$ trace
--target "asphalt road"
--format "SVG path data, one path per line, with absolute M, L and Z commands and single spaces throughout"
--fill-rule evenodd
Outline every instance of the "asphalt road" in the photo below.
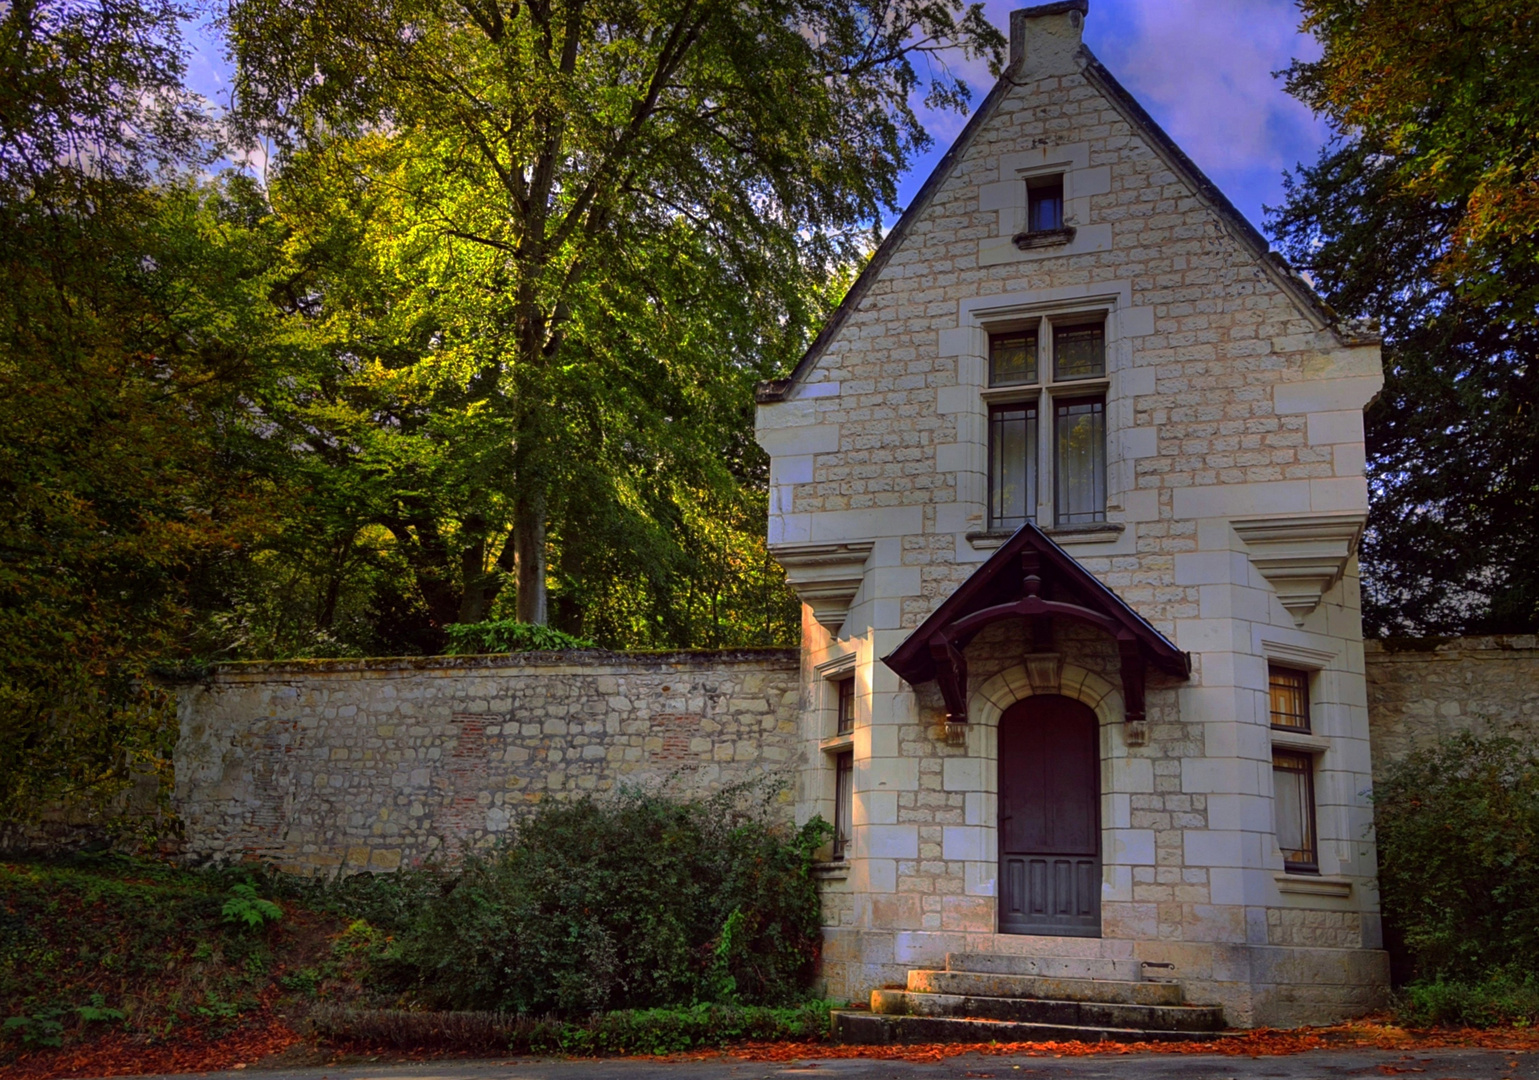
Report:
M 200 1075 L 201 1080 L 1037 1080 L 1041 1078 L 1084 1080 L 1253 1080 L 1404 1076 L 1409 1080 L 1539 1080 L 1539 1055 L 1483 1050 L 1429 1050 L 1410 1053 L 1375 1051 L 1312 1051 L 1291 1056 L 1261 1057 L 1161 1055 L 1097 1056 L 1066 1059 L 965 1055 L 930 1064 L 879 1060 L 823 1059 L 789 1063 L 750 1062 L 731 1059 L 705 1061 L 667 1062 L 634 1059 L 570 1060 L 521 1059 L 501 1061 L 314 1067 L 271 1070 L 250 1069 Z

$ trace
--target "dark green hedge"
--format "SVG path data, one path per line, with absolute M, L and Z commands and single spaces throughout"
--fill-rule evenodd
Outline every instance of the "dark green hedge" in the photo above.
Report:
M 1527 981 L 1520 972 L 1515 983 L 1505 975 L 1517 966 L 1529 972 L 1539 951 L 1539 760 L 1534 749 L 1507 738 L 1481 738 L 1464 733 L 1412 754 L 1393 768 L 1375 790 L 1375 815 L 1383 909 L 1388 935 L 1419 988 L 1418 1017 L 1442 1016 L 1474 991 L 1457 990 L 1488 984 L 1499 998 Z
M 829 828 L 819 819 L 796 831 L 774 825 L 766 812 L 742 809 L 740 792 L 686 803 L 634 791 L 608 799 L 544 805 L 519 827 L 513 843 L 488 856 L 469 857 L 453 874 L 422 872 L 380 883 L 372 900 L 353 895 L 346 905 L 395 933 L 376 961 L 381 983 L 434 1008 L 572 1017 L 619 1009 L 641 1009 L 702 1003 L 784 1005 L 805 999 L 815 972 L 820 940 L 819 902 L 810 866 Z

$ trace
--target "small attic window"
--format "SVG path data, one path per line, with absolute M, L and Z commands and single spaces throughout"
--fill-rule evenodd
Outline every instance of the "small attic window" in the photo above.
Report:
M 1056 231 L 1063 229 L 1063 175 L 1055 175 L 1027 179 L 1027 233 L 1035 233 Z

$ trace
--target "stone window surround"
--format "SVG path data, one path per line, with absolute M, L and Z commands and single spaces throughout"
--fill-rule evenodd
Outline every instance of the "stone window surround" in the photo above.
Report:
M 834 822 L 837 811 L 837 761 L 841 753 L 855 751 L 855 732 L 837 733 L 838 684 L 847 679 L 856 680 L 859 655 L 852 651 L 817 664 L 814 669 L 817 707 L 813 712 L 817 722 L 818 754 L 817 812 L 828 822 Z M 831 841 L 827 851 L 813 868 L 814 876 L 823 881 L 841 881 L 847 878 L 850 864 L 848 851 L 840 860 L 833 860 Z M 863 726 L 863 704 L 869 706 L 869 696 L 861 694 L 857 680 L 854 707 L 855 728 Z
M 1091 224 L 1091 198 L 1111 193 L 1110 166 L 1091 166 L 1091 144 L 1085 142 L 1037 147 L 999 154 L 993 180 L 979 185 L 979 210 L 998 214 L 992 234 L 979 242 L 979 265 L 988 266 L 1106 250 L 1112 246 L 1112 231 L 1109 224 Z M 1063 229 L 1051 244 L 1018 246 L 1015 239 L 1024 232 L 1027 222 L 1027 181 L 1050 176 L 1063 177 Z
M 1282 851 L 1274 841 L 1265 858 L 1278 894 L 1272 904 L 1281 907 L 1313 907 L 1320 898 L 1347 899 L 1351 893 L 1351 879 L 1343 875 L 1335 844 L 1353 839 L 1345 834 L 1343 808 L 1327 804 L 1322 776 L 1333 755 L 1333 744 L 1328 732 L 1339 729 L 1341 707 L 1329 687 L 1340 654 L 1293 643 L 1264 639 L 1260 643 L 1263 678 L 1273 663 L 1307 673 L 1311 727 L 1309 733 L 1271 727 L 1269 688 L 1264 685 L 1260 692 L 1260 718 L 1269 732 L 1270 748 L 1311 755 L 1315 767 L 1315 820 L 1318 872 L 1289 871 L 1285 866 Z M 1294 882 L 1318 883 L 1318 887 L 1294 887 Z M 1272 778 L 1270 767 L 1264 771 L 1269 786 Z M 1268 800 L 1276 797 L 1268 789 Z
M 988 388 L 988 338 L 990 331 L 1016 328 L 1046 319 L 1103 319 L 1106 338 L 1106 377 L 1062 383 L 1065 392 L 1104 392 L 1106 403 L 1106 523 L 1046 530 L 1060 542 L 1105 544 L 1109 553 L 1132 552 L 1133 536 L 1124 532 L 1124 498 L 1134 490 L 1133 460 L 1157 453 L 1156 430 L 1134 427 L 1133 394 L 1154 392 L 1153 368 L 1131 369 L 1133 340 L 1154 333 L 1153 308 L 1133 306 L 1130 282 L 1119 282 L 980 297 L 960 302 L 956 328 L 939 331 L 938 356 L 957 358 L 957 383 L 939 391 L 937 412 L 955 415 L 957 443 L 938 446 L 937 471 L 954 474 L 957 495 L 952 519 L 941 527 L 963 533 L 974 549 L 997 548 L 1002 535 L 986 531 L 988 508 L 988 408 L 991 400 L 1018 388 Z M 1051 513 L 1051 483 L 1039 483 L 1038 511 Z M 1052 427 L 1039 421 L 1039 441 Z M 1038 466 L 1050 477 L 1051 459 Z

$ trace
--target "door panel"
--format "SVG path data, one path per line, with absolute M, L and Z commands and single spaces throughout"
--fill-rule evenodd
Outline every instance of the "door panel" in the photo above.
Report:
M 1099 737 L 1095 713 L 1082 703 L 1061 696 L 1043 695 L 1020 701 L 1001 717 L 999 736 L 1000 931 L 1009 933 L 1100 936 Z

